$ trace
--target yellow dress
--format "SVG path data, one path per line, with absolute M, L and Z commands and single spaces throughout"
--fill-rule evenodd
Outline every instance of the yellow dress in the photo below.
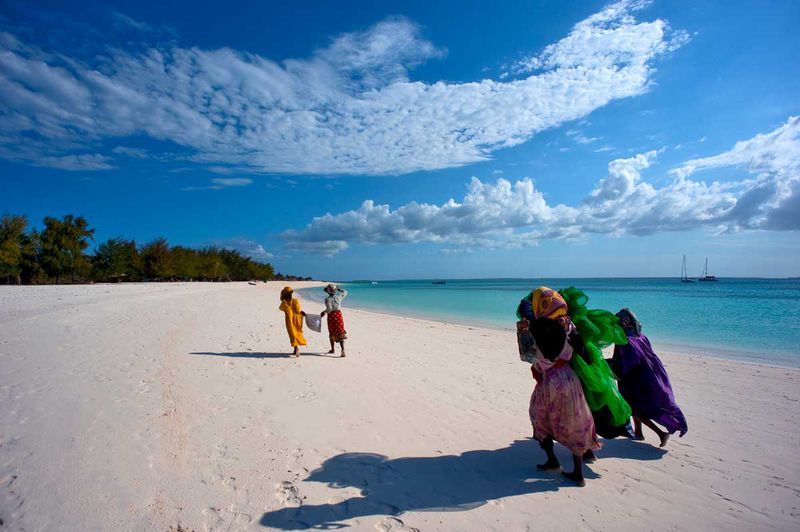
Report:
M 308 345 L 303 335 L 303 317 L 301 313 L 301 307 L 298 299 L 292 298 L 291 302 L 282 301 L 279 309 L 285 313 L 285 323 L 292 347 L 303 346 Z

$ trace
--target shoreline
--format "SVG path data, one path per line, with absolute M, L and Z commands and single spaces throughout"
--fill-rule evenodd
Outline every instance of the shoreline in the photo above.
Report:
M 669 353 L 681 356 L 707 356 L 730 361 L 786 369 L 800 370 L 800 355 L 789 352 L 776 355 L 777 360 L 772 360 L 763 357 L 752 351 L 729 349 L 677 342 L 657 339 L 655 349 L 657 353 Z M 453 325 L 499 331 L 513 334 L 515 330 L 513 326 L 505 327 L 489 321 L 476 320 L 472 321 L 467 318 L 446 319 L 442 317 L 423 313 L 405 312 L 401 310 L 363 306 L 356 304 L 350 304 L 352 300 L 346 300 L 345 309 L 351 309 L 391 317 L 408 318 L 448 325 Z M 324 297 L 308 297 L 307 293 L 299 292 L 299 295 L 305 298 L 310 302 L 322 304 Z

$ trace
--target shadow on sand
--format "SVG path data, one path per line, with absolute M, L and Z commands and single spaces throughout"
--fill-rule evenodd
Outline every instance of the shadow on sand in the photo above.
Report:
M 334 503 L 286 508 L 263 514 L 260 525 L 285 530 L 319 529 L 326 530 L 348 527 L 344 520 L 373 515 L 397 515 L 407 511 L 465 511 L 484 505 L 489 501 L 506 497 L 572 488 L 573 484 L 559 474 L 539 472 L 534 465 L 545 457 L 534 440 L 519 440 L 502 449 L 470 451 L 457 455 L 389 459 L 382 455 L 367 453 L 344 453 L 326 460 L 320 468 L 311 472 L 306 481 L 322 482 L 333 488 L 358 488 L 362 495 Z M 599 456 L 652 460 L 661 458 L 667 451 L 628 440 L 606 440 Z M 565 448 L 559 448 L 559 459 L 567 468 L 571 467 L 571 458 Z M 586 467 L 586 479 L 598 479 L 598 475 Z
M 361 496 L 353 497 L 333 504 L 305 505 L 295 508 L 286 508 L 263 514 L 260 525 L 286 530 L 317 529 L 333 529 L 349 526 L 338 521 L 372 515 L 397 515 L 406 511 L 465 511 L 485 504 L 490 500 L 516 495 L 556 490 L 570 485 L 557 475 L 538 472 L 534 464 L 539 452 L 538 444 L 532 440 L 515 442 L 502 449 L 471 451 L 458 455 L 388 459 L 381 455 L 369 453 L 344 453 L 326 460 L 320 468 L 311 472 L 306 481 L 322 482 L 333 488 L 353 487 L 361 490 Z M 589 478 L 597 477 L 589 471 Z
M 235 358 L 255 358 L 259 359 L 282 358 L 295 358 L 289 353 L 277 353 L 251 352 L 193 352 L 189 354 L 196 355 L 217 356 Z M 327 358 L 340 358 L 339 356 L 326 353 L 314 353 L 302 352 L 300 358 L 311 356 Z

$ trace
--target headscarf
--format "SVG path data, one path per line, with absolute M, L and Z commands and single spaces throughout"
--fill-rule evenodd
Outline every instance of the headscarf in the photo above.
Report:
M 640 336 L 642 329 L 642 324 L 631 310 L 627 308 L 624 308 L 615 314 L 620 319 L 620 326 L 624 329 L 626 333 L 635 336 Z
M 289 286 L 285 286 L 282 290 L 280 296 L 281 301 L 285 300 L 287 295 L 291 295 L 293 293 L 293 289 Z
M 557 321 L 567 330 L 571 323 L 568 313 L 568 305 L 562 296 L 556 291 L 548 287 L 543 286 L 534 290 L 530 297 L 532 304 L 533 314 L 536 319 L 545 318 L 551 319 Z
M 335 284 L 331 283 L 324 287 L 324 291 L 329 294 L 331 295 L 335 294 L 337 287 Z

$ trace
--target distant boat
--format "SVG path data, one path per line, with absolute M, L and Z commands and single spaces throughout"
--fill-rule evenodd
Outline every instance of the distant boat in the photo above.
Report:
M 372 280 L 371 285 L 378 285 L 379 283 L 375 281 L 373 281 Z
M 442 285 L 446 284 L 446 281 L 442 280 L 436 280 L 432 281 L 432 284 L 437 285 Z
M 689 283 L 694 282 L 693 280 L 689 278 L 687 274 L 686 262 L 685 253 L 683 256 L 682 270 L 681 277 L 681 282 L 685 283 Z
M 708 275 L 708 261 L 707 257 L 705 261 L 705 265 L 702 276 L 698 279 L 698 280 L 702 282 L 714 281 L 718 281 L 718 279 L 713 275 Z

